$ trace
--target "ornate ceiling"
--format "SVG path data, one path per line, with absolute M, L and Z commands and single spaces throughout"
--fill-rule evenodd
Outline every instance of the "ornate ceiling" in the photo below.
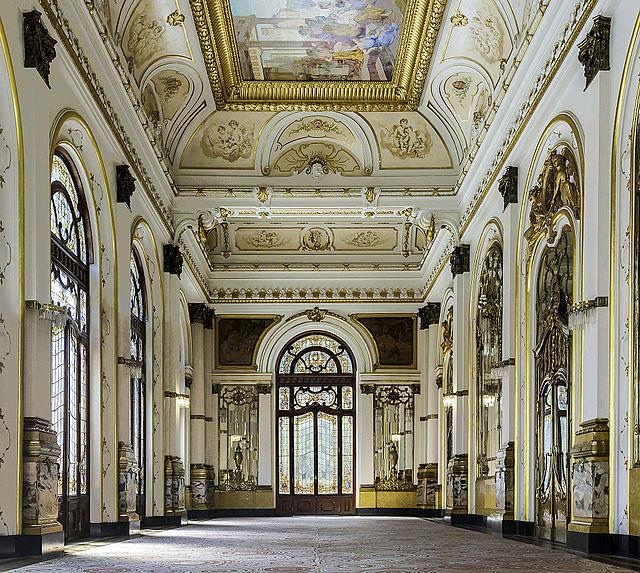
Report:
M 148 121 L 147 128 L 162 151 L 175 185 L 174 212 L 178 239 L 191 252 L 189 260 L 210 290 L 242 288 L 256 277 L 245 271 L 266 270 L 274 285 L 308 278 L 308 270 L 327 271 L 326 282 L 337 269 L 355 270 L 364 284 L 404 270 L 414 277 L 417 292 L 424 284 L 430 247 L 444 228 L 446 243 L 455 233 L 449 224 L 458 207 L 455 194 L 466 165 L 477 148 L 519 62 L 547 4 L 533 0 L 183 0 L 93 0 Z

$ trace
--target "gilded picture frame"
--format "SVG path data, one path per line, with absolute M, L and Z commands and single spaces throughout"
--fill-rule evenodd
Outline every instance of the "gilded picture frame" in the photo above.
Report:
M 266 81 L 244 80 L 241 72 L 230 4 L 229 0 L 189 0 L 203 56 L 217 109 L 240 111 L 327 110 L 372 111 L 410 111 L 418 108 L 446 6 L 446 0 L 408 0 L 392 81 Z
M 272 328 L 282 320 L 282 315 L 273 314 L 255 315 L 242 315 L 231 314 L 227 315 L 216 315 L 214 322 L 215 350 L 215 370 L 257 370 L 257 353 L 263 339 Z M 249 348 L 238 348 L 237 344 L 240 340 L 249 344 Z M 235 341 L 230 339 L 227 334 L 232 331 L 236 336 Z
M 364 328 L 373 342 L 376 355 L 374 370 L 381 369 L 400 369 L 415 370 L 417 366 L 417 315 L 412 313 L 374 313 L 366 314 L 350 314 L 349 318 Z M 399 327 L 411 335 L 411 340 L 403 345 L 388 346 L 398 340 L 401 333 L 397 331 Z M 388 333 L 389 337 L 380 337 L 381 332 Z M 395 354 L 398 359 L 391 359 Z

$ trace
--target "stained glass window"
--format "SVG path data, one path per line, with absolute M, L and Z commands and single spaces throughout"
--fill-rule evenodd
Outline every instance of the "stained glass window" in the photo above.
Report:
M 315 472 L 314 457 L 315 447 L 314 424 L 314 414 L 311 412 L 294 418 L 294 492 L 297 494 L 314 494 L 314 480 Z
M 291 342 L 284 350 L 278 366 L 277 390 L 278 442 L 278 483 L 279 507 L 294 507 L 296 494 L 305 496 L 304 507 L 308 507 L 310 495 L 320 500 L 321 496 L 354 496 L 354 403 L 355 381 L 353 373 L 353 361 L 347 349 L 340 341 L 322 333 L 309 333 Z M 334 507 L 337 513 L 354 501 L 323 497 L 323 512 L 328 507 Z
M 283 373 L 353 373 L 352 360 L 342 343 L 332 337 L 319 333 L 312 333 L 297 339 L 288 346 L 281 360 L 278 372 Z
M 51 406 L 53 427 L 57 434 L 57 439 L 61 449 L 58 493 L 62 500 L 60 504 L 62 519 L 70 497 L 76 498 L 79 505 L 86 504 L 88 515 L 88 477 L 89 457 L 88 442 L 89 420 L 89 354 L 88 350 L 89 318 L 89 264 L 90 256 L 86 215 L 86 204 L 79 181 L 74 168 L 63 152 L 56 152 L 53 157 L 50 180 L 51 186 L 51 283 L 51 300 L 53 304 L 65 308 L 69 317 L 65 325 L 56 324 L 52 325 L 51 367 L 52 379 Z M 68 538 L 87 533 L 88 522 L 77 524 L 73 531 L 66 531 Z
M 145 511 L 146 452 L 146 370 L 145 366 L 146 358 L 145 354 L 146 346 L 146 309 L 144 276 L 141 263 L 137 251 L 133 250 L 130 259 L 130 283 L 131 359 L 135 362 L 130 371 L 130 406 L 131 442 L 137 468 L 137 496 L 136 511 L 140 517 L 144 517 Z

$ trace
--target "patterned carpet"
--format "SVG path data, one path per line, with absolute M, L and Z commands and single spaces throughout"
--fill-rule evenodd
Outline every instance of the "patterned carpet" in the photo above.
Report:
M 73 572 L 96 573 L 142 572 L 167 573 L 229 573 L 242 572 L 313 573 L 377 572 L 396 573 L 565 572 L 585 573 L 596 572 L 621 573 L 626 570 L 578 557 L 561 550 L 552 550 L 415 518 L 369 517 L 298 517 L 294 518 L 241 518 L 212 520 L 177 529 L 145 532 L 142 537 L 115 543 L 85 544 L 71 548 L 65 556 L 19 568 L 20 573 L 56 573 Z

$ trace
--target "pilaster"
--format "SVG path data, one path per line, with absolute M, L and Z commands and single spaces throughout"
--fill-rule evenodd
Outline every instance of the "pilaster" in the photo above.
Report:
M 122 441 L 118 442 L 118 521 L 122 523 L 139 522 L 140 518 L 136 512 L 137 480 L 138 471 L 136 459 L 131 445 Z

